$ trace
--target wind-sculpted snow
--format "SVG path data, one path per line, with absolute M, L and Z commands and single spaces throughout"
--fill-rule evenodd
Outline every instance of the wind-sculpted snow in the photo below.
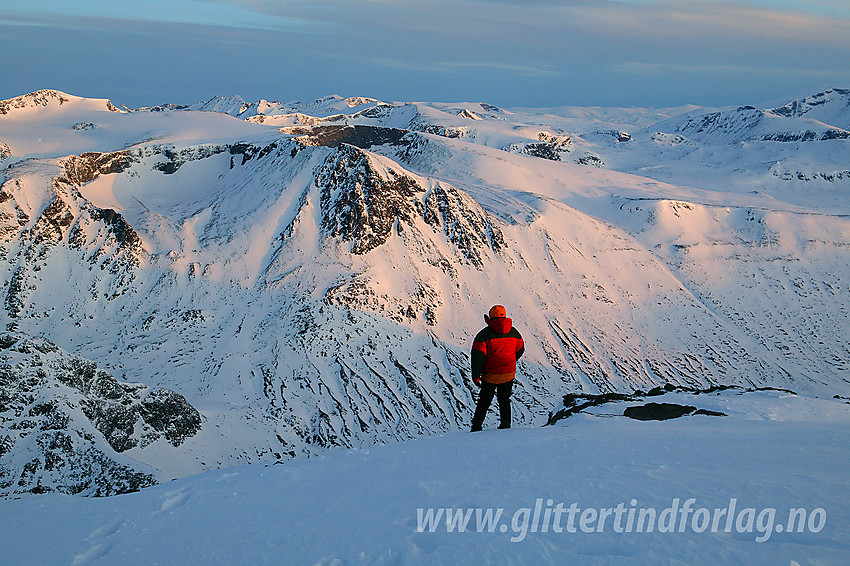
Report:
M 132 457 L 155 468 L 157 481 L 233 464 L 314 455 L 330 447 L 368 445 L 468 427 L 474 403 L 468 356 L 471 337 L 484 325 L 481 316 L 493 303 L 504 303 L 527 342 L 513 401 L 517 424 L 542 424 L 565 393 L 629 393 L 666 384 L 702 389 L 717 385 L 786 387 L 802 393 L 848 394 L 850 220 L 796 194 L 793 202 L 726 186 L 704 161 L 711 152 L 744 156 L 731 180 L 785 182 L 747 156 L 748 147 L 735 142 L 734 120 L 713 134 L 650 129 L 629 134 L 622 123 L 601 122 L 587 134 L 566 131 L 569 120 L 542 126 L 542 117 L 473 104 L 395 104 L 331 97 L 308 105 L 281 104 L 282 114 L 257 114 L 249 121 L 224 115 L 228 101 L 211 101 L 210 112 L 174 109 L 123 114 L 74 111 L 72 123 L 107 124 L 71 134 L 87 137 L 107 128 L 121 133 L 110 151 L 32 153 L 22 123 L 16 123 L 0 191 L 0 259 L 5 327 L 29 335 L 41 335 L 108 372 L 144 386 L 166 407 L 182 407 L 180 400 L 158 390 L 179 392 L 204 420 L 196 434 L 182 434 L 185 423 L 168 425 L 141 400 L 131 401 L 136 415 L 163 435 L 151 448 L 132 447 Z M 660 174 L 650 177 L 579 165 L 575 161 L 630 170 L 649 157 L 662 159 Z M 792 148 L 804 157 L 807 145 L 841 149 L 849 140 L 770 142 L 747 142 Z M 715 190 L 660 182 L 687 169 Z M 761 123 L 773 119 L 764 111 L 745 110 L 720 113 Z M 32 136 L 57 128 L 56 122 L 34 122 Z M 316 123 L 294 123 L 292 116 L 312 110 Z M 190 130 L 166 133 L 170 124 L 192 125 Z M 533 144 L 543 144 L 555 153 L 538 156 Z M 700 123 L 693 115 L 667 123 Z M 451 128 L 467 128 L 468 135 L 447 135 Z M 815 165 L 838 160 L 834 151 Z M 69 148 L 88 147 L 69 137 Z M 131 135 L 132 123 L 146 126 Z

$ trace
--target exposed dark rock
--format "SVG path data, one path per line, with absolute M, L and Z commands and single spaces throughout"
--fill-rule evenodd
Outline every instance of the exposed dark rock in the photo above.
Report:
M 560 155 L 557 149 L 550 144 L 543 142 L 537 143 L 530 143 L 521 148 L 520 152 L 527 155 L 556 161 L 560 161 Z
M 795 100 L 783 106 L 771 109 L 771 112 L 781 116 L 797 118 L 802 117 L 811 110 L 835 100 L 842 101 L 843 99 L 845 107 L 850 106 L 850 89 L 833 88 L 802 99 Z M 846 127 L 846 124 L 834 124 L 841 127 Z
M 593 154 L 588 154 L 584 156 L 575 160 L 576 164 L 584 165 L 588 165 L 600 168 L 604 167 L 605 165 L 604 161 L 598 156 Z
M 516 143 L 502 149 L 511 153 L 518 153 L 560 162 L 562 154 L 569 152 L 572 142 L 570 136 L 562 136 L 546 132 L 538 132 L 538 142 Z
M 0 350 L 7 349 L 11 347 L 18 342 L 19 336 L 12 334 L 5 334 L 0 336 Z
M 761 136 L 761 141 L 792 142 L 823 141 L 838 139 L 850 139 L 850 132 L 838 129 L 829 129 L 823 132 L 808 130 L 789 132 L 775 132 Z
M 352 146 L 343 146 L 324 163 L 317 175 L 316 184 L 321 190 L 321 199 L 323 216 L 322 225 L 328 235 L 341 237 L 342 241 L 352 242 L 351 252 L 357 254 L 364 254 L 386 242 L 397 220 L 411 224 L 415 213 L 412 197 L 423 190 L 412 178 L 389 169 L 381 173 L 375 168 L 367 155 Z
M 590 407 L 611 403 L 640 401 L 647 397 L 656 397 L 671 393 L 684 393 L 696 396 L 710 394 L 730 390 L 740 391 L 744 393 L 758 391 L 777 391 L 792 394 L 796 394 L 790 390 L 768 387 L 743 388 L 738 386 L 720 385 L 714 385 L 707 388 L 692 388 L 668 383 L 653 388 L 646 392 L 638 390 L 632 393 L 579 394 L 575 393 L 565 394 L 563 400 L 563 407 L 554 413 L 549 413 L 548 426 Z M 667 403 L 649 403 L 639 407 L 628 407 L 625 416 L 639 420 L 663 420 L 684 415 L 694 415 L 727 416 L 723 413 L 694 407 Z M 668 414 L 675 415 L 662 418 L 642 418 L 648 415 L 656 415 L 663 416 Z M 675 414 L 681 410 L 685 410 L 680 414 Z
M 695 407 L 669 403 L 648 403 L 644 405 L 628 407 L 624 412 L 624 416 L 637 420 L 667 420 L 677 418 L 694 413 L 698 409 Z
M 389 144 L 399 144 L 408 133 L 406 130 L 391 128 L 356 125 L 330 125 L 326 126 L 316 126 L 310 129 L 308 133 L 297 140 L 305 145 L 335 147 L 344 144 L 348 144 L 363 149 L 368 149 L 374 146 Z
M 166 146 L 158 148 L 149 148 L 152 150 L 157 151 L 167 159 L 167 161 L 155 164 L 153 168 L 167 174 L 173 174 L 184 164 L 190 161 L 201 160 L 230 150 L 234 146 L 226 145 L 201 145 L 189 147 L 178 151 L 176 151 L 171 147 Z
M 138 418 L 138 411 L 118 403 L 97 399 L 83 401 L 82 405 L 83 411 L 86 416 L 103 436 L 112 448 L 119 453 L 130 449 L 138 445 L 138 440 L 133 437 L 136 422 Z
M 618 393 L 609 393 L 596 395 L 588 394 L 577 394 L 571 393 L 564 395 L 563 399 L 564 407 L 554 414 L 550 413 L 547 425 L 551 425 L 560 420 L 566 418 L 587 408 L 612 402 L 627 401 L 635 399 L 634 395 Z
M 260 159 L 269 154 L 280 146 L 280 142 L 271 142 L 273 143 L 261 147 L 253 144 L 243 143 L 245 142 L 231 145 L 229 151 L 231 155 L 242 155 L 242 163 L 243 165 L 248 161 L 254 158 Z
M 695 415 L 718 416 L 728 416 L 727 414 L 719 411 L 714 411 L 706 409 L 698 409 L 692 414 Z
M 442 231 L 464 257 L 479 268 L 483 265 L 483 250 L 488 247 L 498 252 L 505 244 L 503 236 L 487 214 L 472 198 L 450 185 L 440 183 L 430 190 L 424 200 L 419 196 L 427 191 L 419 182 L 405 172 L 383 167 L 365 152 L 353 146 L 343 145 L 327 158 L 316 174 L 316 185 L 321 189 L 322 226 L 328 236 L 340 236 L 342 241 L 351 243 L 351 253 L 364 254 L 385 243 L 395 229 L 402 235 L 408 228 L 415 229 L 415 218 L 421 218 L 436 230 Z
M 599 135 L 606 135 L 612 137 L 619 142 L 624 142 L 631 141 L 632 138 L 630 133 L 619 130 L 597 130 L 595 133 Z
M 482 268 L 484 264 L 482 251 L 489 246 L 495 251 L 501 250 L 505 245 L 504 239 L 499 229 L 493 225 L 489 217 L 474 200 L 451 185 L 438 184 L 429 194 L 425 201 L 421 214 L 426 222 L 436 228 L 440 228 L 450 241 L 454 243 L 468 260 L 477 267 Z
M 161 437 L 176 447 L 201 429 L 201 415 L 178 393 L 163 389 L 149 391 L 145 385 L 128 383 L 117 379 L 91 362 L 69 354 L 43 338 L 32 338 L 14 333 L 0 334 L 0 497 L 24 493 L 45 493 L 50 491 L 97 496 L 123 493 L 156 483 L 156 478 L 149 473 L 119 462 L 117 454 L 137 447 L 143 448 Z M 28 463 L 17 469 L 11 462 L 23 460 Z M 28 437 L 36 441 L 17 442 Z
M 655 396 L 662 395 L 668 392 L 676 391 L 676 386 L 668 383 L 663 386 L 658 386 L 651 389 L 645 394 L 648 396 Z
M 166 104 L 149 107 L 141 107 L 136 109 L 135 111 L 161 112 L 170 111 L 184 110 L 188 108 L 188 105 L 184 105 L 168 103 Z
M 464 138 L 468 137 L 472 134 L 472 130 L 468 127 L 464 126 L 447 126 L 432 124 L 416 124 L 412 126 L 415 130 L 435 135 L 452 139 Z
M 182 395 L 173 391 L 164 389 L 154 389 L 141 401 L 140 413 L 145 422 L 152 426 L 157 431 L 163 433 L 164 437 L 174 446 L 178 446 L 186 439 L 197 433 L 201 427 L 201 420 L 200 413 L 192 406 L 186 400 Z
M 87 152 L 77 156 L 71 156 L 63 160 L 65 172 L 65 179 L 72 184 L 81 185 L 89 182 L 102 175 L 117 173 L 121 173 L 140 161 L 143 153 L 139 150 L 123 150 L 109 153 Z
M 101 209 L 93 207 L 90 213 L 91 218 L 96 221 L 103 221 L 109 228 L 119 246 L 126 246 L 141 249 L 142 245 L 141 240 L 136 232 L 126 221 L 121 214 L 111 209 Z
M 786 181 L 797 180 L 806 182 L 821 179 L 830 182 L 840 181 L 846 179 L 850 179 L 850 170 L 823 172 L 806 173 L 799 171 L 781 171 L 775 170 L 772 174 Z
M 668 403 L 648 403 L 644 405 L 629 407 L 625 409 L 624 416 L 637 420 L 668 420 L 684 416 L 693 415 L 726 416 L 725 413 L 702 409 L 698 409 L 693 406 Z

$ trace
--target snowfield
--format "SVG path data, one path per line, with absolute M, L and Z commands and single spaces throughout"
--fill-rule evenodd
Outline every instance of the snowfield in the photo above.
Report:
M 850 497 L 846 488 L 846 466 L 850 456 L 845 437 L 850 421 L 850 406 L 841 400 L 825 400 L 776 392 L 724 393 L 709 395 L 670 394 L 654 398 L 728 413 L 728 417 L 694 416 L 668 421 L 636 421 L 621 416 L 628 403 L 606 404 L 550 427 L 446 433 L 382 446 L 342 451 L 307 460 L 252 465 L 215 471 L 120 496 L 96 499 L 50 495 L 3 502 L 1 507 L 3 564 L 285 564 L 289 565 L 460 564 L 729 564 L 842 565 L 850 551 Z M 654 529 L 649 533 L 649 511 L 640 527 L 638 510 L 655 509 Z M 797 509 L 791 532 L 786 532 L 790 510 Z M 576 503 L 572 522 L 568 509 Z M 564 509 L 556 522 L 558 504 Z
M 850 89 L 835 88 L 770 108 L 501 108 L 485 103 L 400 102 L 332 95 L 312 102 L 246 101 L 237 96 L 135 109 L 48 89 L 0 102 L 0 505 L 2 563 L 496 564 L 842 564 L 848 555 L 847 434 L 850 374 Z M 469 378 L 469 348 L 485 311 L 503 303 L 527 342 L 513 398 L 514 430 L 467 434 L 477 394 Z M 625 408 L 659 401 L 689 406 L 681 419 L 643 422 L 624 417 Z M 565 419 L 576 400 L 594 400 Z M 634 412 L 682 409 L 652 406 Z

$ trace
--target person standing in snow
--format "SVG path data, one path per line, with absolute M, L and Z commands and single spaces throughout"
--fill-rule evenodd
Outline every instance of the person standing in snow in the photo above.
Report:
M 484 317 L 487 326 L 475 336 L 471 353 L 471 365 L 473 382 L 480 387 L 480 394 L 472 421 L 471 432 L 482 431 L 483 421 L 495 395 L 498 400 L 500 416 L 500 429 L 511 428 L 511 412 L 510 401 L 517 362 L 524 352 L 524 342 L 519 332 L 512 324 L 512 320 L 506 316 L 506 308 L 501 305 L 494 305 Z

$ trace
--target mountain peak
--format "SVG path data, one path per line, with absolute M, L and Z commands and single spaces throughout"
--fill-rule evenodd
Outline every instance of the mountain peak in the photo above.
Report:
M 71 103 L 77 103 L 87 101 L 93 102 L 98 106 L 103 105 L 103 109 L 114 112 L 122 112 L 108 100 L 104 99 L 89 99 L 82 97 L 67 94 L 61 91 L 50 89 L 42 89 L 30 93 L 6 100 L 0 101 L 0 115 L 7 115 L 13 112 L 25 110 L 36 110 L 42 108 L 56 108 Z
M 812 119 L 844 129 L 850 129 L 850 89 L 838 88 L 832 88 L 807 97 L 794 100 L 784 105 L 771 109 L 772 113 L 786 117 L 800 118 L 802 117 Z

